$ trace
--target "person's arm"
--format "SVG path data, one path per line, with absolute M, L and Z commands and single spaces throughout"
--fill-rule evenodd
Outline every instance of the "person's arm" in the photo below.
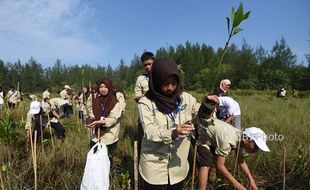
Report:
M 232 124 L 233 118 L 234 117 L 230 115 L 226 118 L 225 122 L 231 124 Z
M 254 179 L 246 162 L 242 157 L 239 164 L 243 172 L 247 177 L 250 185 L 253 190 L 258 190 L 258 188 Z
M 173 127 L 171 126 L 159 126 L 156 122 L 155 124 L 155 116 L 153 115 L 157 113 L 160 114 L 159 112 L 154 112 L 154 108 L 149 100 L 145 98 L 146 99 L 144 99 L 138 103 L 139 116 L 141 119 L 141 123 L 143 127 L 144 133 L 145 138 L 150 141 L 157 142 L 161 142 L 165 144 L 171 144 L 173 140 L 178 138 L 182 138 L 188 135 L 194 129 L 193 125 L 189 124 L 180 124 L 176 125 L 175 129 L 170 129 Z
M 119 102 L 115 104 L 114 108 L 113 108 L 107 118 L 102 118 L 99 120 L 94 121 L 90 124 L 85 127 L 87 127 L 92 128 L 96 126 L 97 124 L 97 126 L 101 125 L 103 127 L 109 127 L 113 126 L 117 121 L 118 123 L 120 116 L 121 118 L 122 109 L 120 103 L 121 102 Z
M 221 172 L 221 174 L 229 180 L 233 185 L 235 187 L 238 189 L 242 190 L 246 190 L 246 188 L 234 178 L 231 174 L 227 169 L 225 166 L 225 158 L 226 157 L 217 155 L 216 158 L 216 165 L 217 169 Z
M 134 90 L 135 91 L 135 95 L 134 99 L 137 103 L 139 100 L 143 95 L 143 91 L 140 81 L 140 75 L 137 79 Z

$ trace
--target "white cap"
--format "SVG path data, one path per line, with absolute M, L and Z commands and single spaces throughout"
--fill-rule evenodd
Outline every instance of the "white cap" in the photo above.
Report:
M 30 108 L 29 112 L 32 114 L 38 114 L 40 111 L 41 107 L 41 103 L 37 101 L 33 101 L 32 103 L 31 101 Z
M 270 152 L 270 150 L 267 146 L 266 143 L 267 139 L 267 135 L 259 128 L 253 127 L 249 127 L 251 128 L 246 128 L 243 133 L 248 137 L 253 140 L 254 140 L 255 144 L 263 151 L 268 152 Z
M 65 85 L 64 88 L 66 89 L 70 89 L 72 88 L 68 85 Z

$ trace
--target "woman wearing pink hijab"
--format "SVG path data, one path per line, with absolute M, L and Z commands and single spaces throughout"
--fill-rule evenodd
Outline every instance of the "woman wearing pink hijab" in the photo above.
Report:
M 228 92 L 231 85 L 231 83 L 229 79 L 225 79 L 221 81 L 220 84 L 219 88 L 216 88 L 214 92 L 214 95 L 221 96 L 228 96 Z

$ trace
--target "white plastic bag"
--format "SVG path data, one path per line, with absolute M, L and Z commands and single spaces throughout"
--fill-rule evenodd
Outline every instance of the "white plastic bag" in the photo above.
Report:
M 110 163 L 106 145 L 98 143 L 92 147 L 89 151 L 87 155 L 87 159 L 83 177 L 82 182 L 80 188 L 80 190 L 108 190 L 109 188 L 109 183 Z

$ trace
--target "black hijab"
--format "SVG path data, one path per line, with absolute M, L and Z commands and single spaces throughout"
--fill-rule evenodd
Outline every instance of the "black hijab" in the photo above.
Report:
M 111 80 L 107 78 L 105 78 L 97 84 L 98 86 L 98 96 L 92 99 L 92 106 L 94 115 L 96 120 L 98 120 L 102 117 L 101 116 L 105 117 L 109 117 L 108 116 L 115 105 L 118 101 L 114 94 L 113 93 L 113 85 Z M 102 96 L 99 91 L 100 86 L 103 82 L 109 90 L 108 94 L 106 96 Z
M 180 82 L 179 71 L 178 73 L 177 65 L 174 60 L 170 59 L 156 59 L 153 64 L 149 77 L 149 90 L 146 94 L 146 97 L 151 100 L 154 101 L 159 111 L 163 113 L 169 113 L 177 108 L 178 104 L 177 102 L 180 97 L 180 95 L 182 92 Z M 161 90 L 161 87 L 166 79 L 171 75 L 175 75 L 177 79 L 178 83 L 176 90 L 172 93 L 169 97 L 164 95 Z

